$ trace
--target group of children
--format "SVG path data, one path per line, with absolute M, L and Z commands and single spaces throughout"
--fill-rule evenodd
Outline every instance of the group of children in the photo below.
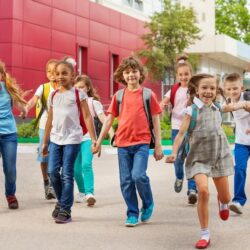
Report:
M 40 142 L 39 159 L 41 163 L 45 189 L 45 195 L 47 199 L 56 197 L 57 202 L 52 214 L 56 223 L 66 223 L 71 221 L 71 208 L 73 204 L 73 183 L 75 178 L 79 191 L 77 201 L 82 201 L 86 198 L 88 205 L 94 205 L 96 201 L 94 194 L 94 178 L 92 166 L 93 154 L 101 151 L 101 145 L 102 141 L 110 130 L 115 117 L 118 117 L 118 128 L 115 134 L 115 144 L 118 148 L 118 159 L 121 191 L 127 207 L 126 227 L 135 227 L 139 221 L 146 222 L 151 218 L 154 207 L 154 201 L 147 171 L 149 149 L 153 144 L 155 160 L 161 160 L 163 156 L 161 142 L 160 115 L 165 107 L 172 103 L 172 115 L 171 119 L 173 147 L 172 154 L 166 157 L 166 162 L 174 162 L 176 178 L 174 188 L 177 193 L 181 191 L 184 177 L 183 164 L 188 181 L 188 202 L 193 205 L 198 201 L 197 209 L 201 230 L 201 238 L 194 246 L 199 249 L 207 248 L 211 241 L 208 226 L 208 204 L 209 198 L 208 177 L 212 177 L 218 193 L 219 216 L 223 220 L 227 220 L 229 216 L 229 209 L 240 214 L 246 201 L 245 186 L 247 162 L 249 156 L 250 138 L 249 134 L 250 122 L 250 102 L 244 100 L 241 76 L 235 73 L 227 75 L 224 80 L 224 92 L 220 89 L 218 81 L 215 76 L 207 74 L 200 74 L 192 75 L 192 68 L 186 56 L 180 56 L 177 61 L 176 76 L 178 82 L 169 90 L 160 105 L 154 92 L 141 86 L 146 77 L 143 65 L 136 57 L 130 57 L 123 59 L 114 74 L 114 79 L 125 86 L 124 90 L 119 90 L 113 97 L 105 118 L 102 106 L 87 76 L 79 76 L 75 78 L 74 66 L 68 57 L 60 61 L 54 60 L 49 61 L 46 68 L 50 88 L 44 103 L 46 106 L 40 120 L 39 130 Z M 0 103 L 0 120 L 5 126 L 0 128 L 0 150 L 3 156 L 3 164 L 5 175 L 6 195 L 10 208 L 18 208 L 18 204 L 15 194 L 15 173 L 7 175 L 12 167 L 15 172 L 15 164 L 10 167 L 8 164 L 10 157 L 5 149 L 6 141 L 16 150 L 10 151 L 15 162 L 17 141 L 15 121 L 12 112 L 12 102 L 18 106 L 24 117 L 33 106 L 45 96 L 45 85 L 40 86 L 31 100 L 27 103 L 23 98 L 23 94 L 11 77 L 7 78 L 4 66 L 0 64 L 0 76 L 1 84 L 0 95 L 4 97 Z M 228 176 L 234 174 L 234 165 L 229 144 L 221 125 L 222 121 L 221 112 L 232 112 L 236 125 L 235 158 L 234 196 L 232 204 L 228 206 L 231 199 L 229 189 Z M 100 134 L 97 138 L 93 124 L 93 116 L 98 116 L 103 124 Z M 189 148 L 184 165 L 184 159 L 179 153 L 184 141 L 188 142 Z M 217 96 L 226 94 L 227 100 L 222 106 L 217 103 Z M 142 206 L 140 210 L 139 206 L 137 191 L 142 201 Z M 84 117 L 84 125 L 79 118 L 79 113 Z

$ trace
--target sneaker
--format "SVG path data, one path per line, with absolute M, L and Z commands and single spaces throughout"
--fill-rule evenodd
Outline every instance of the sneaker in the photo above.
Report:
M 45 193 L 45 198 L 48 200 L 57 198 L 56 197 L 56 196 L 55 192 L 53 188 L 49 183 L 48 185 L 44 185 Z
M 232 202 L 232 203 L 229 207 L 230 210 L 238 214 L 242 214 L 243 213 L 242 208 L 243 210 L 243 206 L 240 206 L 242 205 L 238 202 Z
M 70 213 L 63 210 L 60 210 L 57 217 L 55 218 L 55 222 L 59 224 L 63 224 L 71 222 L 72 220 Z
M 197 201 L 197 195 L 195 191 L 194 190 L 190 190 L 188 196 L 188 204 L 194 205 Z
M 130 216 L 126 219 L 125 224 L 125 226 L 128 227 L 135 227 L 138 223 L 138 218 L 134 216 Z
M 224 208 L 223 206 L 222 208 L 222 204 L 219 199 L 219 196 L 217 196 L 218 203 L 219 209 L 219 215 L 221 219 L 225 221 L 226 220 L 228 220 L 229 216 L 229 211 L 228 204 L 225 204 Z
M 90 193 L 86 195 L 86 201 L 88 206 L 93 206 L 96 202 L 95 196 L 92 194 Z
M 196 248 L 199 249 L 206 249 L 210 244 L 210 238 L 208 241 L 204 239 L 200 239 L 195 245 Z
M 83 203 L 85 200 L 85 194 L 80 192 L 79 192 L 76 197 L 76 198 L 75 202 L 78 203 Z
M 56 203 L 55 207 L 52 213 L 52 217 L 55 219 L 56 219 L 58 215 L 60 210 L 60 206 L 59 203 Z
M 183 183 L 183 179 L 176 179 L 174 186 L 174 189 L 176 193 L 180 193 L 182 189 Z
M 147 209 L 143 209 L 142 207 L 141 212 L 142 212 L 141 217 L 141 221 L 144 222 L 148 221 L 152 215 L 153 210 L 154 206 L 154 203 L 152 203 Z
M 11 195 L 6 197 L 8 204 L 9 209 L 18 209 L 19 207 L 19 205 L 17 199 L 15 195 Z

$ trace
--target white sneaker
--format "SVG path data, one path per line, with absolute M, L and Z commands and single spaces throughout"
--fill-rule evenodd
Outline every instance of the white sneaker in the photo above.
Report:
M 78 203 L 83 203 L 85 200 L 85 194 L 80 192 L 79 192 L 76 197 L 75 202 Z
M 96 202 L 95 196 L 92 194 L 90 193 L 86 195 L 86 201 L 88 206 L 93 206 Z
M 229 209 L 234 212 L 238 214 L 242 214 L 243 212 L 242 213 L 243 206 L 240 206 L 242 205 L 238 202 L 233 202 L 229 205 Z

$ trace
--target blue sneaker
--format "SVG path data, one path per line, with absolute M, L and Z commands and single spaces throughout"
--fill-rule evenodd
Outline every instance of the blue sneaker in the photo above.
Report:
M 152 215 L 153 210 L 154 206 L 154 203 L 152 203 L 147 209 L 143 209 L 142 207 L 141 212 L 142 212 L 141 217 L 141 221 L 144 222 L 148 221 Z
M 128 227 L 135 227 L 138 223 L 138 218 L 133 216 L 129 216 L 125 222 L 125 226 Z

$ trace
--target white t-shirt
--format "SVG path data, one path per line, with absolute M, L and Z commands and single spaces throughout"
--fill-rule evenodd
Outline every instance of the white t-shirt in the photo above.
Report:
M 63 92 L 57 92 L 53 98 L 53 103 L 51 99 L 53 92 L 49 95 L 48 102 L 48 107 L 53 107 L 53 114 L 52 127 L 50 136 L 50 140 L 55 143 L 59 145 L 74 144 L 80 144 L 82 140 L 82 134 L 83 136 L 82 128 L 80 124 L 79 115 L 79 111 L 77 106 L 75 93 L 75 89 L 73 86 L 71 89 Z M 79 97 L 80 101 L 87 99 L 87 94 L 83 91 L 79 91 Z
M 88 103 L 90 111 L 92 117 L 98 116 L 100 114 L 104 113 L 103 106 L 100 101 L 95 100 L 94 101 L 92 97 L 89 97 L 88 99 Z M 89 133 L 87 133 L 83 136 L 82 141 L 90 140 L 91 139 Z
M 246 145 L 250 145 L 250 135 L 248 134 L 246 134 L 246 130 L 250 128 L 250 113 L 246 111 L 243 109 L 238 109 L 240 110 L 233 111 L 233 117 L 236 124 L 235 131 L 235 143 Z M 244 101 L 243 94 L 242 92 L 239 102 L 240 101 Z
M 182 87 L 180 86 L 177 90 L 175 96 L 174 103 L 174 107 L 172 110 L 172 116 L 171 121 L 172 129 L 177 129 L 179 130 L 182 123 L 182 121 L 184 117 L 184 111 L 187 105 L 188 98 L 187 93 L 188 88 L 186 87 Z M 170 98 L 171 93 L 171 89 L 165 94 L 165 98 L 166 97 Z
M 47 109 L 44 110 L 39 122 L 39 128 L 41 129 L 45 129 L 46 121 L 47 121 L 48 113 Z M 40 99 L 41 100 L 43 92 L 43 84 L 41 84 L 37 89 L 35 93 L 35 95 L 39 97 Z M 50 90 L 49 94 L 54 91 L 54 89 L 52 85 L 50 85 Z

